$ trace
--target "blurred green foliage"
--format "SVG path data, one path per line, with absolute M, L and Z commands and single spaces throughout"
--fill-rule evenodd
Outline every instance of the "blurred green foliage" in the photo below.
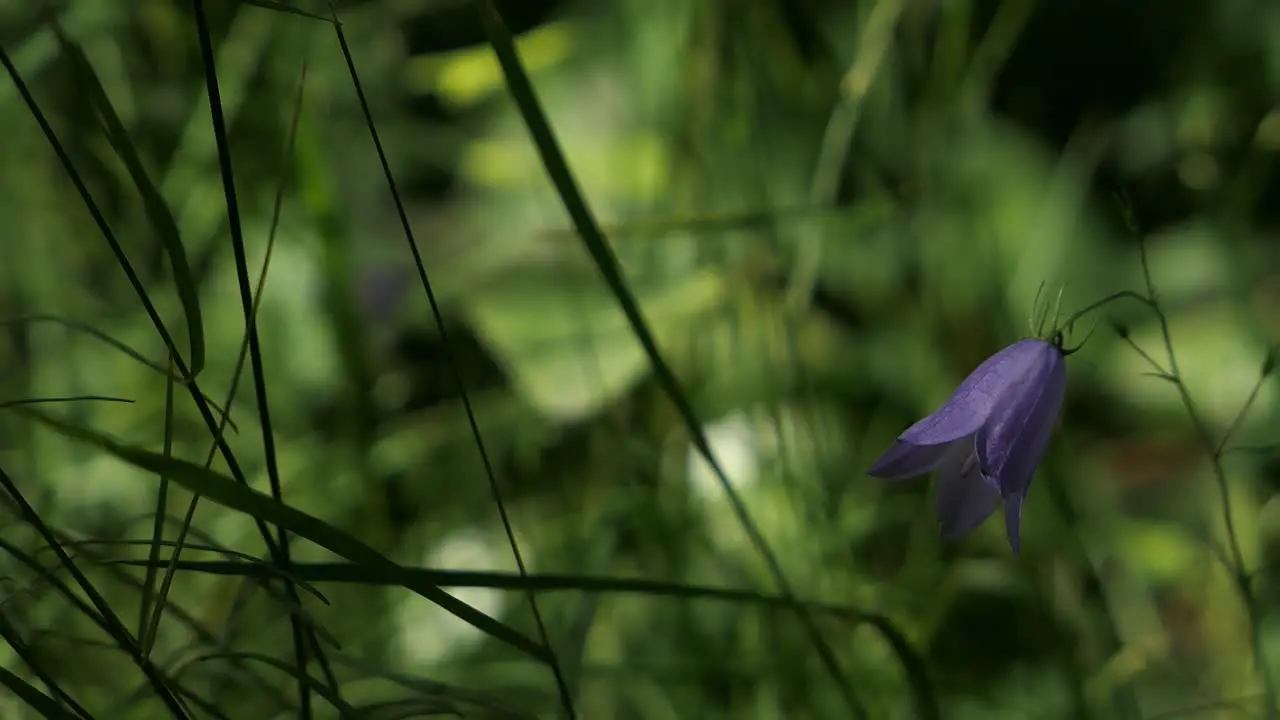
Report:
M 1252 634 L 1275 656 L 1280 467 L 1272 449 L 1279 395 L 1265 362 L 1279 338 L 1280 5 L 1268 0 L 1055 3 L 1032 0 L 719 1 L 497 2 L 575 177 L 723 469 L 799 597 L 818 604 L 818 625 L 865 717 L 1072 718 L 1266 717 Z M 422 286 L 325 2 L 206 3 L 241 218 L 229 217 L 194 8 L 181 1 L 0 3 L 0 45 L 28 86 L 183 354 L 204 341 L 198 384 L 213 406 L 232 409 L 226 440 L 250 485 L 266 494 L 277 467 L 283 498 L 322 537 L 354 538 L 403 567 L 491 573 L 453 577 L 460 600 L 536 641 L 538 633 L 486 474 L 491 468 L 529 571 L 546 581 L 537 604 L 581 718 L 845 718 L 853 715 L 746 533 L 566 214 L 470 1 L 384 0 L 336 3 L 342 29 L 442 316 L 443 333 Z M 144 572 L 158 507 L 171 543 L 189 525 L 185 560 L 214 560 L 224 551 L 267 557 L 204 420 L 171 370 L 166 348 L 15 83 L 0 81 L 0 389 L 0 402 L 93 395 L 131 399 L 43 404 L 39 411 L 118 442 L 111 453 L 10 410 L 0 417 L 0 464 L 128 629 L 141 634 L 159 576 Z M 326 572 L 341 549 L 294 538 L 290 578 L 307 583 L 296 602 L 258 570 L 223 574 L 196 565 L 175 574 L 149 656 L 190 694 L 191 717 L 298 717 L 290 616 L 319 634 L 343 700 L 371 717 L 552 717 L 563 711 L 548 667 L 361 564 L 343 582 Z M 933 409 L 988 354 L 1025 335 L 1056 297 L 1065 315 L 1119 289 L 1143 290 L 1139 245 L 1121 220 L 1120 193 L 1138 216 L 1184 384 L 1212 442 L 1206 448 L 1174 385 L 1156 376 L 1137 348 L 1164 364 L 1161 324 L 1139 305 L 1112 304 L 1074 329 L 1067 408 L 1025 509 L 1022 554 L 1011 556 L 998 520 L 953 545 L 937 538 L 928 481 L 881 485 L 864 470 L 904 427 Z M 1 666 L 52 697 L 59 686 L 95 718 L 173 717 L 82 603 L 35 526 L 16 509 L 0 527 L 4 584 Z M 253 286 L 270 423 L 257 410 L 232 230 L 240 222 Z M 1214 463 L 1225 469 L 1234 526 L 1260 617 L 1251 619 L 1231 569 Z M 742 589 L 733 601 L 669 596 L 687 586 Z M 20 696 L 0 696 L 0 714 L 31 718 Z M 184 520 L 199 482 L 224 482 Z M 320 694 L 314 716 L 341 716 Z

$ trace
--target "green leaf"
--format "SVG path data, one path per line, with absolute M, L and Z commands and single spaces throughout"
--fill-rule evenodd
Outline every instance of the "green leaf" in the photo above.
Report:
M 439 587 L 425 582 L 361 541 L 315 517 L 288 506 L 216 472 L 183 460 L 117 442 L 99 433 L 67 423 L 28 406 L 19 406 L 12 409 L 37 421 L 64 436 L 91 445 L 141 469 L 166 477 L 194 493 L 225 507 L 243 512 L 266 523 L 275 525 L 356 564 L 366 573 L 370 583 L 387 584 L 403 587 L 435 603 L 481 631 L 537 659 L 548 662 L 548 652 L 540 645 L 459 600 Z
M 525 280 L 489 287 L 466 302 L 468 315 L 481 339 L 492 348 L 509 373 L 522 396 L 543 414 L 567 423 L 592 414 L 629 390 L 647 372 L 650 361 L 611 292 L 597 283 L 544 281 L 532 282 Z M 724 279 L 710 270 L 658 290 L 637 293 L 646 318 L 660 344 L 667 345 L 679 339 L 696 319 L 721 303 L 726 289 Z

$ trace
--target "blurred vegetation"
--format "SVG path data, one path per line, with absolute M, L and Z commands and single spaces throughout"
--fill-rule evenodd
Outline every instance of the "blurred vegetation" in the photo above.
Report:
M 0 715 L 6 718 L 536 717 L 629 718 L 1270 718 L 1264 676 L 1280 649 L 1277 410 L 1271 351 L 1280 339 L 1280 5 L 1270 0 L 756 0 L 416 0 L 0 1 L 0 318 L 0 483 L 3 487 Z M 935 408 L 984 357 L 1033 330 L 1048 304 L 1067 314 L 1121 289 L 1146 295 L 1143 252 L 1163 317 L 1137 303 L 1108 305 L 1075 327 L 1066 411 L 1025 507 L 1022 554 L 1011 556 L 998 519 L 957 544 L 937 537 L 929 482 L 878 484 L 864 470 L 904 427 Z M 571 217 L 552 147 L 531 140 L 532 115 L 488 10 L 503 20 L 591 216 Z M 625 286 L 679 388 L 655 365 L 618 300 Z M 611 284 L 588 247 L 597 222 L 625 281 Z M 1161 317 L 1178 361 L 1168 366 Z

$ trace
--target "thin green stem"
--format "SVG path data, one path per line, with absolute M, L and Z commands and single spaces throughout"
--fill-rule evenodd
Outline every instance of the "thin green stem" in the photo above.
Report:
M 1261 612 L 1253 592 L 1253 578 L 1248 570 L 1237 532 L 1231 505 L 1230 490 L 1222 460 L 1222 448 L 1227 441 L 1215 442 L 1206 422 L 1196 408 L 1180 372 L 1173 345 L 1167 317 L 1158 304 L 1144 236 L 1137 228 L 1131 214 L 1126 208 L 1126 218 L 1138 241 L 1140 260 L 1146 292 L 1146 297 L 1130 294 L 1150 307 L 1156 316 L 1168 360 L 1168 371 L 1160 373 L 1174 385 L 1200 442 L 1209 452 L 1209 458 L 1220 500 L 1232 576 L 1243 603 L 1249 628 L 1251 649 L 1257 662 L 1267 706 L 1266 717 L 1270 720 L 1277 719 L 1277 692 L 1274 679 L 1263 646 L 1261 631 Z M 1094 304 L 1093 308 L 1126 293 L 1119 294 Z M 1245 408 L 1252 404 L 1252 395 Z

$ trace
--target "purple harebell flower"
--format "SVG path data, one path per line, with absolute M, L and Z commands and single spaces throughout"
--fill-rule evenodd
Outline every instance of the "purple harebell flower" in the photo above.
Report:
M 1035 470 L 1042 458 L 1062 404 L 1066 382 L 1065 352 L 1060 343 L 1028 338 L 999 351 L 973 371 L 938 410 L 909 427 L 868 471 L 871 476 L 886 479 L 902 479 L 937 470 L 938 480 L 936 507 L 943 536 L 952 540 L 966 534 L 982 523 L 1004 500 L 1007 535 L 1014 552 L 1019 552 L 1021 507 Z

